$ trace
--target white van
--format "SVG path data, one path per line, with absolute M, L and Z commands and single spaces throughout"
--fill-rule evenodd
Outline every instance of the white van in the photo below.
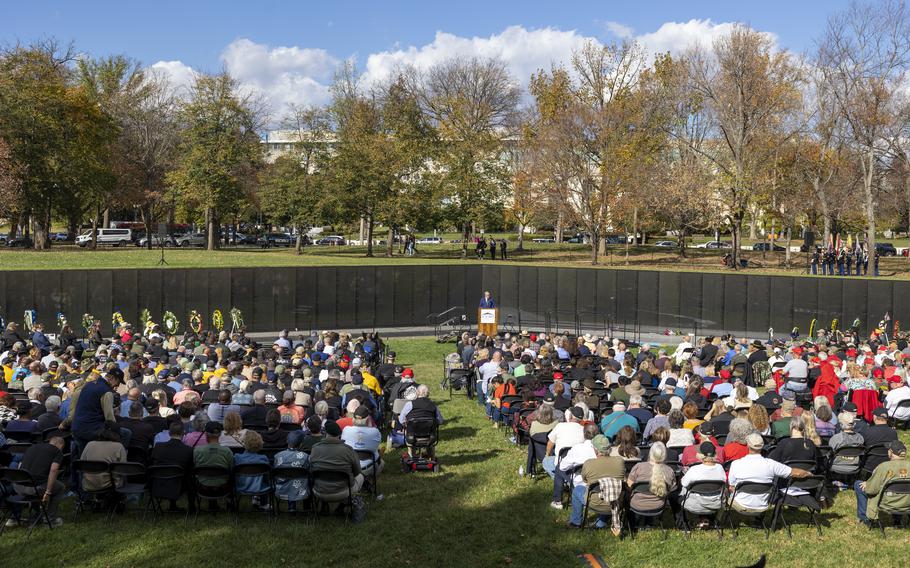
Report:
M 98 245 L 125 246 L 129 245 L 132 241 L 132 233 L 131 229 L 98 229 L 97 241 Z M 88 230 L 76 238 L 76 244 L 83 248 L 91 243 L 92 237 L 92 231 Z

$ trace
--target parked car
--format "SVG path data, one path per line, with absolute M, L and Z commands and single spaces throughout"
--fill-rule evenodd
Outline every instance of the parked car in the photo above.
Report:
M 227 244 L 236 245 L 241 245 L 245 244 L 254 245 L 258 243 L 258 237 L 254 235 L 249 235 L 239 232 L 234 233 L 226 232 L 225 235 L 225 240 Z
M 68 240 L 68 234 L 65 232 L 54 232 L 49 234 L 49 239 L 54 242 L 64 242 Z
M 882 242 L 875 243 L 875 247 L 880 257 L 889 256 L 897 256 L 897 251 L 893 244 L 894 243 Z
M 440 237 L 424 237 L 416 241 L 417 244 L 442 244 L 444 240 Z
M 290 247 L 294 242 L 290 236 L 284 233 L 267 233 L 257 238 L 257 244 L 263 248 L 277 247 L 279 246 Z
M 10 248 L 32 248 L 34 244 L 31 238 L 26 236 L 18 236 L 12 239 L 11 239 L 6 242 L 6 246 Z
M 207 245 L 207 238 L 205 233 L 188 233 L 176 237 L 175 242 L 176 246 L 181 247 L 189 247 L 194 246 L 203 247 Z
M 675 241 L 664 240 L 654 243 L 654 246 L 668 248 L 674 248 L 678 246 L 678 243 Z
M 718 241 L 709 241 L 697 245 L 693 248 L 716 249 L 732 249 L 732 244 L 728 242 Z
M 163 245 L 165 247 L 170 247 L 175 246 L 175 241 L 173 237 L 167 234 L 162 240 L 157 234 L 153 234 L 151 238 L 152 247 L 159 247 Z M 146 247 L 148 242 L 148 237 L 141 237 L 137 243 L 137 247 Z
M 97 245 L 126 246 L 133 241 L 133 234 L 131 229 L 115 229 L 103 228 L 97 230 Z M 88 230 L 77 237 L 75 243 L 82 248 L 92 243 L 92 231 Z
M 775 244 L 772 249 L 770 243 L 764 242 L 753 244 L 752 251 L 765 251 L 784 252 L 786 248 Z
M 549 237 L 547 238 L 536 238 L 532 239 L 533 244 L 534 243 L 543 244 L 552 244 L 556 242 L 555 238 Z
M 315 242 L 316 245 L 321 246 L 342 246 L 346 244 L 346 242 L 343 236 L 336 235 L 332 235 L 320 239 Z

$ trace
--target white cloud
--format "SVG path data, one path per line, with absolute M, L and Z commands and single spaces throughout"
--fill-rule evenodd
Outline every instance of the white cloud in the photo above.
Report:
M 499 33 L 484 37 L 464 37 L 442 31 L 437 32 L 432 42 L 419 46 L 394 47 L 388 50 L 368 54 L 362 65 L 366 86 L 384 80 L 397 66 L 410 65 L 422 70 L 452 58 L 494 57 L 504 61 L 518 84 L 526 85 L 532 73 L 555 64 L 570 66 L 572 53 L 587 41 L 598 41 L 594 37 L 584 35 L 575 30 L 566 31 L 554 28 L 527 29 L 521 26 L 510 26 Z M 244 89 L 261 95 L 271 109 L 273 119 L 278 119 L 289 104 L 324 104 L 330 99 L 329 86 L 334 72 L 343 61 L 344 55 L 331 54 L 324 49 L 294 46 L 268 46 L 242 37 L 228 44 L 221 53 L 221 60 L 225 67 L 240 83 Z M 636 35 L 632 27 L 618 22 L 604 22 L 604 27 L 616 38 L 637 40 L 651 55 L 667 51 L 677 54 L 700 42 L 709 45 L 715 38 L 728 32 L 736 24 L 694 19 L 687 22 L 666 22 L 653 32 Z M 194 70 L 180 61 L 159 61 L 150 67 L 168 75 L 176 86 L 189 87 L 192 83 Z
M 150 66 L 153 72 L 162 74 L 166 77 L 174 88 L 179 91 L 186 91 L 192 86 L 195 73 L 193 69 L 180 61 L 160 61 Z
M 669 52 L 673 54 L 679 54 L 696 45 L 710 46 L 715 39 L 728 33 L 737 25 L 733 22 L 715 23 L 708 19 L 703 20 L 693 19 L 687 22 L 668 22 L 661 25 L 656 31 L 640 35 L 635 38 L 649 53 L 654 54 Z M 776 38 L 773 34 L 769 34 L 775 42 Z
M 519 26 L 510 26 L 500 33 L 485 37 L 462 37 L 446 32 L 437 32 L 433 42 L 420 47 L 411 46 L 406 48 L 370 54 L 366 61 L 364 79 L 368 84 L 386 77 L 399 65 L 411 65 L 422 70 L 455 57 L 463 58 L 474 57 L 494 57 L 503 61 L 511 71 L 513 78 L 525 85 L 531 74 L 542 68 L 549 68 L 553 62 L 568 65 L 573 51 L 583 45 L 585 41 L 595 38 L 584 36 L 573 30 L 564 31 L 553 28 L 545 28 L 529 30 Z
M 634 35 L 634 29 L 631 27 L 622 23 L 613 21 L 604 21 L 604 26 L 608 32 L 617 37 L 623 39 L 631 39 Z

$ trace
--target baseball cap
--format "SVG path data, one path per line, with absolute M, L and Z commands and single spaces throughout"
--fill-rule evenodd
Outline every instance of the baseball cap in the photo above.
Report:
M 707 441 L 702 443 L 699 447 L 698 453 L 706 457 L 713 457 L 717 455 L 716 447 L 709 441 Z
M 543 400 L 544 404 L 547 404 L 551 405 L 555 404 L 555 396 L 552 394 L 547 394 L 544 398 Z
M 746 437 L 746 440 L 748 448 L 754 450 L 761 450 L 764 446 L 764 441 L 761 435 L 757 433 L 753 432 Z
M 898 440 L 894 440 L 888 445 L 888 449 L 893 453 L 898 456 L 905 456 L 907 451 L 906 445 L 902 442 Z
M 571 410 L 571 414 L 577 419 L 580 420 L 584 418 L 584 411 L 581 407 L 577 406 L 573 406 Z
M 607 452 L 611 446 L 610 442 L 603 434 L 598 434 L 593 438 L 591 442 L 596 451 L 603 453 Z
M 888 416 L 888 412 L 886 408 L 884 407 L 878 407 L 872 411 L 872 415 L 875 417 L 886 417 Z
M 677 386 L 677 381 L 676 379 L 671 377 L 671 378 L 666 379 L 665 383 L 665 387 L 672 386 L 674 387 Z
M 354 412 L 354 416 L 360 418 L 364 418 L 369 417 L 370 413 L 367 405 L 360 405 Z
M 405 368 L 402 372 L 402 377 L 412 378 L 414 377 L 414 373 L 412 369 L 410 368 Z

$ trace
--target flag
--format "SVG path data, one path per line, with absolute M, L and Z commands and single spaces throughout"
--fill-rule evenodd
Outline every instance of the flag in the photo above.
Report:
M 848 234 L 846 247 L 848 250 L 852 250 L 853 248 L 852 234 Z

